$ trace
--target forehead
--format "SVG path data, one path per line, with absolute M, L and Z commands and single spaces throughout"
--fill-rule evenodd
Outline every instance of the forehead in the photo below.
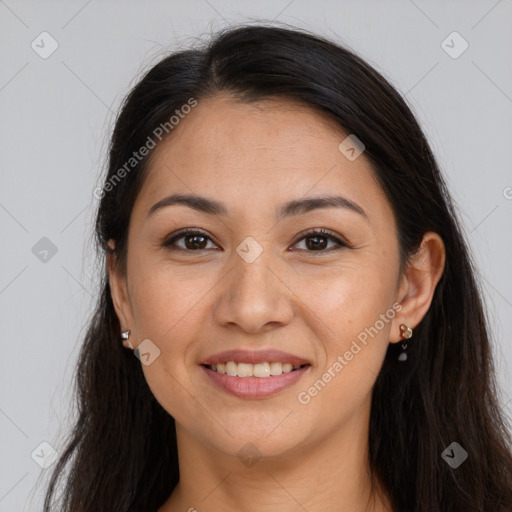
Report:
M 364 154 L 352 161 L 346 158 L 337 147 L 348 135 L 334 121 L 297 102 L 275 99 L 246 103 L 229 96 L 215 96 L 202 101 L 175 126 L 169 137 L 165 139 L 153 150 L 147 176 L 137 201 L 147 209 L 162 197 L 176 192 L 222 198 L 236 209 L 242 207 L 257 210 L 276 202 L 310 196 L 340 193 L 361 204 L 366 204 L 365 210 L 376 215 L 390 217 L 390 207 Z
M 243 158 L 246 151 L 271 152 L 278 145 L 284 151 L 287 147 L 296 152 L 299 144 L 309 146 L 312 142 L 319 150 L 322 141 L 328 133 L 337 140 L 343 137 L 343 132 L 335 122 L 315 111 L 310 107 L 294 101 L 275 98 L 246 103 L 226 94 L 199 101 L 197 106 L 179 122 L 169 138 L 156 148 L 155 159 L 169 150 L 173 152 L 189 152 L 189 159 L 209 152 L 221 157 L 226 156 Z M 292 160 L 293 154 L 283 155 Z

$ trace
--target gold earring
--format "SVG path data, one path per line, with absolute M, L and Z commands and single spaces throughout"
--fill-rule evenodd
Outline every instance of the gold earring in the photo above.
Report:
M 413 333 L 413 329 L 405 324 L 401 324 L 400 327 L 400 331 L 403 338 L 405 340 L 402 344 L 402 352 L 399 354 L 398 359 L 401 363 L 402 362 L 406 361 L 408 357 L 406 352 L 407 346 L 407 340 L 408 340 L 412 337 Z

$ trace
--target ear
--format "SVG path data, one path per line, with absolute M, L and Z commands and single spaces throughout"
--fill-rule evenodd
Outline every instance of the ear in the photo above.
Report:
M 403 340 L 400 330 L 400 324 L 404 324 L 414 329 L 421 321 L 429 309 L 437 285 L 443 273 L 445 264 L 445 247 L 441 237 L 436 232 L 426 232 L 418 250 L 411 259 L 401 278 L 398 290 L 397 299 L 402 307 L 393 320 L 390 333 L 390 343 L 396 343 Z
M 107 244 L 108 248 L 106 261 L 107 265 L 107 271 L 113 304 L 121 327 L 121 331 L 131 330 L 130 336 L 132 340 L 137 338 L 134 330 L 135 322 L 134 324 L 132 309 L 129 295 L 126 275 L 122 274 L 117 264 L 116 255 L 114 251 L 115 245 L 114 240 L 109 240 Z M 131 340 L 123 340 L 123 345 L 127 348 L 133 348 Z

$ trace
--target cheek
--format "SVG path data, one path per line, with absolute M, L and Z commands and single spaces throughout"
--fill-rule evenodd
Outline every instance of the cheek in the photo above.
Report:
M 358 416 L 363 406 L 370 408 L 372 390 L 382 365 L 389 343 L 388 333 L 395 311 L 392 307 L 391 298 L 384 288 L 377 291 L 375 287 L 372 294 L 363 293 L 356 287 L 345 286 L 344 293 L 332 293 L 326 292 L 316 304 L 318 315 L 329 328 L 323 331 L 326 335 L 322 341 L 323 358 L 303 382 L 296 396 L 300 418 L 315 418 L 316 423 L 320 422 L 322 431 L 335 431 L 343 424 Z M 320 302 L 324 304 L 324 310 L 320 309 Z
M 324 323 L 328 335 L 323 343 L 328 351 L 341 350 L 361 333 L 372 327 L 378 322 L 378 332 L 382 331 L 382 335 L 386 337 L 390 327 L 389 316 L 394 315 L 392 305 L 395 298 L 396 273 L 394 268 L 385 268 L 385 265 L 380 266 L 374 258 L 368 258 L 358 262 L 348 263 L 342 267 L 326 272 L 318 273 L 314 276 L 307 276 L 303 273 L 300 279 L 296 280 L 293 286 L 300 298 L 310 310 L 309 317 L 316 318 L 319 323 Z M 388 315 L 383 325 L 379 320 L 387 311 Z
M 177 350 L 180 345 L 180 340 L 185 339 L 184 333 L 189 333 L 200 324 L 199 318 L 205 298 L 215 285 L 216 280 L 212 272 L 204 272 L 203 278 L 198 272 L 183 272 L 177 265 L 157 263 L 153 265 L 149 256 L 144 262 L 142 257 L 139 262 L 135 261 L 133 266 L 138 269 L 134 273 L 133 286 L 131 290 L 133 313 L 139 336 L 152 339 L 166 350 Z
M 191 280 L 169 265 L 148 265 L 149 257 L 142 266 L 142 261 L 133 260 L 130 287 L 132 307 L 137 334 L 136 344 L 148 338 L 158 347 L 159 355 L 151 364 L 142 366 L 146 380 L 158 402 L 172 415 L 177 419 L 190 405 L 190 396 L 186 392 L 195 388 L 186 364 L 194 346 L 194 341 L 200 338 L 203 322 L 201 312 L 206 295 L 215 282 L 210 283 L 211 278 Z
M 320 415 L 323 407 L 331 408 L 333 404 L 338 404 L 332 417 L 343 417 L 359 406 L 371 390 L 379 372 L 389 344 L 389 331 L 396 312 L 393 308 L 396 272 L 380 267 L 376 262 L 372 265 L 347 268 L 322 279 L 310 282 L 308 287 L 301 288 L 300 296 L 307 297 L 307 306 L 314 315 L 310 313 L 311 329 L 321 338 L 322 354 L 319 363 L 301 388 L 302 396 L 298 396 L 298 401 L 312 413 L 317 410 Z

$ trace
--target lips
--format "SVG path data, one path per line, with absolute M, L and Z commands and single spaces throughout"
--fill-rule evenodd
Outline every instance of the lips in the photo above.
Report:
M 240 398 L 253 399 L 259 399 L 268 397 L 277 393 L 296 383 L 309 369 L 312 365 L 305 359 L 291 354 L 276 350 L 247 351 L 243 350 L 232 350 L 216 354 L 204 360 L 199 366 L 212 383 L 222 390 Z

